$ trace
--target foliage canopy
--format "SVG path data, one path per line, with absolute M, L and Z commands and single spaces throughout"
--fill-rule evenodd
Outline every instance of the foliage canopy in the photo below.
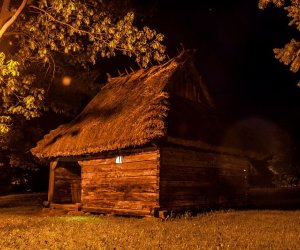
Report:
M 35 78 L 33 75 L 26 75 L 22 77 L 20 76 L 19 67 L 19 63 L 13 60 L 7 60 L 4 53 L 0 51 L 0 94 L 2 98 L 2 103 L 0 111 L 1 112 L 0 121 L 0 133 L 6 134 L 9 130 L 9 125 L 12 121 L 12 115 L 23 115 L 27 119 L 33 118 L 38 116 L 40 112 L 41 107 L 43 106 L 42 102 L 44 98 L 45 89 L 33 87 L 32 84 Z
M 38 116 L 44 108 L 43 103 L 49 84 L 44 75 L 53 80 L 63 67 L 81 67 L 85 69 L 94 64 L 102 58 L 109 58 L 114 56 L 118 53 L 133 58 L 140 67 L 147 67 L 151 62 L 161 63 L 165 57 L 165 46 L 161 44 L 165 36 L 148 27 L 137 28 L 134 23 L 134 13 L 130 11 L 124 16 L 114 16 L 109 1 L 87 0 L 40 0 L 36 1 L 28 0 L 17 1 L 9 0 L 4 0 L 1 7 L 0 18 L 0 40 L 3 48 L 0 57 L 1 76 L 0 81 L 1 86 L 0 97 L 1 102 L 0 119 L 0 133 L 9 132 L 10 124 L 17 117 L 24 117 L 28 119 Z
M 293 37 L 283 48 L 274 48 L 275 57 L 282 63 L 289 66 L 291 71 L 295 73 L 299 71 L 300 67 L 300 41 Z M 287 11 L 287 15 L 290 19 L 289 26 L 295 26 L 298 31 L 300 31 L 300 0 L 292 0 L 288 1 L 282 0 L 259 0 L 259 9 L 265 9 L 269 3 L 273 3 L 276 6 L 282 8 Z M 299 80 L 298 86 L 300 86 L 300 82 Z

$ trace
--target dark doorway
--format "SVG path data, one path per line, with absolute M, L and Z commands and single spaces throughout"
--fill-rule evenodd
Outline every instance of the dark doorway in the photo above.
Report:
M 54 195 L 53 199 L 54 203 L 66 204 L 70 204 L 81 203 L 81 169 L 80 165 L 76 162 L 59 162 L 57 167 L 55 168 L 54 187 Z

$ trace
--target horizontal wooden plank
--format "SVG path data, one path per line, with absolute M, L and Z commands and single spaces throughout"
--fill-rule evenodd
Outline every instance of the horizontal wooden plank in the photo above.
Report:
M 160 203 L 163 204 L 166 202 L 172 202 L 176 203 L 185 202 L 191 202 L 200 201 L 204 201 L 208 200 L 208 197 L 203 193 L 199 195 L 191 194 L 178 194 L 174 195 L 162 196 L 160 198 Z
M 171 188 L 191 187 L 192 188 L 209 187 L 214 187 L 214 185 L 209 181 L 194 181 L 188 180 L 184 181 L 168 180 L 161 180 L 160 183 L 160 188 L 168 187 Z
M 112 190 L 118 192 L 125 192 L 132 191 L 136 190 L 136 192 L 155 192 L 159 187 L 158 183 L 156 182 L 150 183 L 152 182 L 145 183 L 125 182 L 121 182 L 113 183 L 107 182 L 105 183 L 88 183 L 87 185 L 83 184 L 82 186 L 82 190 L 87 190 L 87 189 L 91 191 L 94 190 L 99 190 L 97 191 L 104 190 Z
M 202 209 L 213 208 L 212 204 L 206 203 L 203 203 L 199 204 L 194 204 L 182 205 L 178 206 L 171 204 L 170 205 L 168 204 L 162 205 L 160 206 L 160 210 L 164 210 L 168 211 L 177 212 L 189 211 L 193 210 L 198 211 Z
M 95 200 L 84 199 L 82 200 L 83 206 L 103 207 L 104 208 L 114 208 L 115 205 L 115 201 L 105 200 L 104 199 L 95 201 Z
M 168 191 L 162 189 L 161 191 L 160 198 L 165 199 L 165 197 L 176 200 L 177 199 L 179 199 L 179 197 L 189 197 L 208 196 L 213 196 L 224 195 L 229 197 L 247 193 L 247 189 L 232 189 L 228 188 L 224 187 L 226 188 L 221 188 L 215 189 L 207 188 L 199 189 L 196 191 L 189 191 L 185 189 L 181 192 L 175 192 L 171 193 Z
M 160 174 L 161 181 L 169 181 L 167 180 L 173 181 L 177 181 L 175 180 L 182 181 L 194 181 L 203 182 L 207 181 L 216 182 L 225 182 L 223 181 L 231 182 L 237 180 L 244 180 L 246 176 L 240 175 L 222 175 L 222 173 L 216 173 L 209 171 L 205 172 L 207 173 L 200 174 L 196 172 L 194 175 L 192 173 L 182 174 L 173 173 L 167 172 L 167 173 L 162 171 L 161 176 Z
M 203 190 L 202 192 L 196 193 L 186 193 L 184 192 L 172 193 L 168 195 L 161 195 L 160 197 L 160 201 L 175 201 L 173 202 L 180 201 L 189 201 L 206 200 L 210 200 L 219 199 L 219 197 L 226 197 L 226 199 L 235 199 L 238 197 L 244 197 L 246 194 L 246 192 L 236 192 L 226 193 L 225 191 L 221 192 L 217 192 L 213 190 Z
M 188 201 L 181 200 L 177 200 L 175 201 L 168 201 L 170 202 L 164 201 L 160 203 L 160 207 L 165 208 L 171 208 L 171 209 L 175 207 L 179 208 L 180 207 L 188 207 L 190 208 L 196 206 L 203 206 L 203 205 L 207 206 L 217 202 L 213 202 L 208 200 Z
M 185 159 L 202 160 L 200 159 L 207 160 L 205 159 L 210 160 L 216 158 L 217 154 L 213 153 L 209 153 L 201 151 L 187 150 L 182 148 L 170 147 L 161 147 L 160 151 L 161 157 L 162 158 L 166 157 L 170 158 L 174 157 L 178 158 Z
M 174 181 L 184 181 L 203 182 L 215 182 L 218 180 L 216 175 L 206 175 L 205 174 L 199 175 L 178 175 L 166 173 L 162 173 L 160 179 L 161 182 Z
M 178 193 L 179 195 L 186 194 L 194 194 L 199 195 L 204 194 L 202 193 L 208 189 L 211 189 L 211 186 L 209 182 L 207 185 L 199 186 L 198 187 L 192 186 L 185 186 L 175 187 L 169 186 L 161 187 L 160 192 L 161 190 L 161 197 L 162 195 L 169 196 L 170 194 L 174 195 L 173 194 L 177 195 Z
M 152 169 L 154 170 L 130 170 L 132 171 L 127 170 L 123 170 L 103 171 L 87 172 L 83 172 L 82 175 L 82 179 L 107 178 L 133 177 L 146 176 L 157 176 L 158 172 L 157 169 Z
M 82 202 L 84 207 L 100 207 L 114 209 L 135 209 L 139 210 L 148 209 L 152 207 L 156 207 L 158 206 L 158 202 L 151 202 L 131 201 L 120 201 L 100 200 L 96 200 L 92 201 L 84 200 Z
M 240 188 L 236 189 L 234 188 L 230 189 L 230 193 L 226 191 L 228 190 L 223 187 L 215 187 L 207 185 L 208 186 L 196 187 L 161 187 L 160 192 L 160 197 L 175 197 L 175 199 L 177 195 L 181 196 L 188 195 L 201 195 L 216 194 L 220 194 L 225 193 L 229 195 L 235 195 L 240 193 L 244 193 L 247 189 L 248 188 Z
M 97 200 L 93 201 L 87 200 L 82 200 L 82 203 L 86 205 L 86 206 L 103 207 L 113 209 L 148 209 L 152 207 L 157 207 L 159 203 L 157 202 L 150 202 L 142 204 L 143 203 L 139 203 L 137 204 L 132 202 L 139 202 L 137 201 L 123 201 L 126 202 L 131 202 L 129 203 L 122 203 L 122 201 L 119 201 L 120 203 L 113 202 L 109 200 Z
M 204 209 L 223 208 L 234 208 L 240 206 L 244 206 L 246 202 L 242 201 L 236 201 L 234 202 L 229 202 L 231 203 L 225 202 L 221 203 L 215 202 L 203 202 L 191 204 L 183 204 L 179 205 L 175 204 L 165 204 L 160 206 L 161 211 L 162 210 L 173 211 L 175 212 L 178 211 L 189 211 L 193 210 L 198 211 Z
M 223 163 L 221 164 L 230 163 L 234 163 L 241 166 L 249 166 L 248 161 L 242 158 L 228 155 L 223 155 L 215 153 L 210 153 L 206 152 L 187 149 L 185 149 L 174 147 L 162 147 L 161 150 L 161 158 L 163 162 L 167 159 L 171 159 L 173 158 L 185 160 L 204 161 L 209 161 L 213 163 L 211 164 L 218 163 Z
M 209 181 L 200 181 L 180 180 L 161 180 L 160 183 L 160 188 L 167 187 L 207 187 L 212 186 L 212 188 L 217 188 L 221 186 L 227 185 L 235 187 L 241 187 L 246 186 L 246 182 L 242 179 L 238 179 L 236 180 L 232 179 L 229 181 L 218 181 L 212 182 L 208 180 Z
M 160 181 L 164 181 L 162 182 L 169 181 L 190 181 L 202 183 L 203 182 L 209 182 L 215 185 L 219 183 L 235 183 L 236 181 L 241 182 L 241 180 L 244 184 L 245 180 L 245 177 L 243 176 L 231 176 L 225 175 L 227 176 L 221 175 L 196 175 L 194 176 L 190 175 L 184 176 L 164 174 L 165 175 L 161 175 Z
M 158 183 L 145 183 L 147 184 L 129 183 L 131 184 L 126 183 L 122 185 L 121 183 L 121 185 L 117 183 L 107 183 L 105 184 L 103 183 L 99 184 L 95 184 L 93 185 L 83 186 L 86 187 L 82 190 L 96 191 L 101 192 L 109 192 L 113 191 L 118 192 L 150 192 L 154 193 L 157 192 L 158 188 Z
M 246 201 L 244 196 L 231 197 L 221 196 L 214 196 L 209 197 L 206 197 L 202 199 L 188 200 L 183 199 L 177 200 L 164 200 L 160 201 L 160 206 L 163 207 L 167 207 L 171 208 L 175 207 L 179 208 L 180 207 L 187 207 L 200 206 L 204 205 L 206 206 L 223 205 L 223 204 L 230 205 L 245 204 L 245 200 Z
M 149 183 L 153 183 L 153 184 L 157 183 L 157 177 L 155 176 L 140 176 L 136 177 L 132 177 L 114 178 L 107 178 L 89 179 L 82 179 L 82 186 L 100 184 L 108 184 L 113 182 L 120 185 L 136 183 L 137 184 L 141 184 L 145 183 L 145 184 Z
M 145 152 L 138 153 L 134 153 L 129 155 L 123 155 L 123 163 L 136 162 L 151 161 L 155 161 L 158 159 L 159 155 L 159 151 L 157 150 L 153 151 Z M 116 157 L 120 155 L 115 155 L 117 156 L 113 157 L 101 159 L 87 160 L 77 162 L 82 166 L 92 166 L 104 164 L 115 164 L 116 162 Z
M 153 215 L 153 212 L 151 212 L 155 209 L 144 209 L 140 210 L 136 209 L 116 209 L 108 208 L 97 206 L 84 206 L 82 209 L 82 211 L 86 212 L 103 213 L 113 213 L 119 215 L 125 215 L 140 216 L 144 216 Z
M 178 184 L 179 188 L 182 185 L 194 185 L 195 187 L 204 186 L 211 186 L 212 188 L 216 188 L 219 186 L 229 186 L 236 187 L 247 186 L 247 181 L 246 183 L 244 179 L 238 178 L 232 178 L 228 180 L 224 179 L 225 178 L 204 177 L 200 179 L 199 177 L 192 178 L 188 178 L 182 177 L 181 179 L 177 178 L 178 179 L 171 179 L 173 180 L 161 178 L 162 185 L 160 186 L 177 186 Z
M 168 199 L 168 197 L 163 197 L 159 202 L 160 205 L 163 206 L 167 204 L 171 204 L 175 206 L 191 204 L 208 203 L 214 204 L 215 203 L 222 203 L 229 202 L 227 203 L 233 202 L 231 203 L 238 201 L 245 201 L 245 195 L 241 196 L 241 195 L 226 197 L 228 196 L 220 196 L 214 195 L 216 196 L 209 195 L 211 196 L 202 196 L 194 197 L 194 198 L 190 196 L 187 197 L 179 196 L 178 199 L 171 199 L 173 198 Z
M 82 168 L 82 174 L 92 172 L 103 172 L 122 171 L 126 171 L 145 170 L 154 170 L 158 169 L 158 164 L 159 164 L 157 160 L 153 161 L 141 162 L 130 162 L 119 164 L 112 163 L 110 164 L 89 165 L 83 165 Z
M 235 197 L 246 194 L 246 190 L 232 191 L 234 192 L 229 193 L 224 190 L 214 191 L 216 190 L 203 189 L 205 190 L 199 190 L 196 192 L 186 192 L 186 191 L 170 193 L 169 194 L 163 193 L 165 194 L 160 195 L 159 199 L 162 200 L 175 200 L 173 201 L 180 200 L 191 200 L 206 199 L 209 197 L 214 197 L 222 195 L 228 197 Z
M 151 202 L 154 201 L 154 202 L 158 201 L 158 193 L 148 193 L 122 192 L 89 192 L 88 189 L 83 191 L 82 195 L 82 199 L 85 200 L 102 200 L 102 199 L 114 201 L 122 200 L 127 201 L 147 201 Z
M 135 209 L 145 209 L 145 208 L 157 206 L 158 204 L 157 202 L 153 202 L 149 201 L 150 202 L 134 201 L 117 201 L 115 204 L 114 208 L 119 209 L 130 209 L 128 208 Z
M 174 166 L 181 166 L 182 168 L 187 167 L 196 169 L 197 168 L 208 168 L 225 169 L 229 171 L 241 171 L 245 170 L 248 171 L 248 166 L 246 165 L 242 165 L 238 163 L 234 162 L 226 162 L 216 161 L 202 160 L 182 159 L 178 158 L 174 157 L 176 158 L 163 158 L 161 162 L 161 165 L 165 168 L 167 168 L 171 169 L 173 165 Z

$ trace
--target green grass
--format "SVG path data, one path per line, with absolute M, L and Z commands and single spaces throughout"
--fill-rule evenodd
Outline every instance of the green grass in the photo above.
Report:
M 107 216 L 47 216 L 39 211 L 38 207 L 0 208 L 0 249 L 122 249 L 225 249 L 300 249 L 300 211 L 220 211 L 201 214 L 196 217 L 183 217 L 179 219 L 163 221 L 158 219 L 144 219 Z

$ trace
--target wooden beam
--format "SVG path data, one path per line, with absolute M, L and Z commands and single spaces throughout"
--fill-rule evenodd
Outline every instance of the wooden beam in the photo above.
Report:
M 53 202 L 54 187 L 55 179 L 55 169 L 58 163 L 58 161 L 52 161 L 50 164 L 50 171 L 49 180 L 48 197 L 48 202 Z
M 146 209 L 140 210 L 142 209 L 123 209 L 109 208 L 105 208 L 97 206 L 98 207 L 83 206 L 82 209 L 83 212 L 101 213 L 110 214 L 122 215 L 141 216 L 154 216 L 151 210 Z

